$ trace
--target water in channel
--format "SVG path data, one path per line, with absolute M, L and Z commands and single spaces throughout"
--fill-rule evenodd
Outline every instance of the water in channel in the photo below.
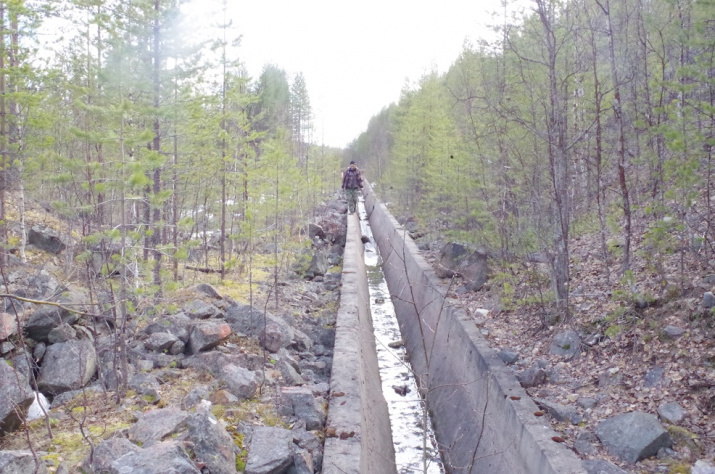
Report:
M 423 473 L 436 474 L 445 472 L 440 459 L 430 421 L 406 356 L 404 347 L 390 348 L 388 344 L 401 340 L 401 335 L 390 295 L 381 266 L 382 261 L 376 247 L 363 205 L 362 200 L 359 204 L 360 224 L 362 235 L 370 238 L 364 247 L 364 258 L 367 271 L 372 316 L 382 388 L 388 407 L 395 450 L 397 472 L 401 474 Z

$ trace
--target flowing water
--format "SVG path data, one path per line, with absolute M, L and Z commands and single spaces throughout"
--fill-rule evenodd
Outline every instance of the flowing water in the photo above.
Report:
M 381 266 L 382 261 L 375 244 L 362 201 L 359 205 L 360 222 L 362 235 L 371 239 L 365 245 L 364 259 L 367 269 L 372 318 L 376 343 L 379 368 L 384 396 L 387 401 L 395 450 L 397 472 L 401 474 L 423 473 L 436 474 L 445 472 L 440 459 L 434 435 L 424 402 L 419 393 L 404 347 L 390 348 L 389 344 L 401 340 L 401 335 L 390 295 Z

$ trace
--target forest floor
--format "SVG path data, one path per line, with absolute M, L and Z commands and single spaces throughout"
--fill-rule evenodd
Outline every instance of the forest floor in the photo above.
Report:
M 534 281 L 549 282 L 546 264 L 522 263 L 499 268 L 491 261 L 491 276 L 484 288 L 477 292 L 459 292 L 454 284 L 448 296 L 455 299 L 472 315 L 494 350 L 508 349 L 519 353 L 519 360 L 512 366 L 516 373 L 528 368 L 538 361 L 557 371 L 558 378 L 526 390 L 532 396 L 571 406 L 581 397 L 595 398 L 600 403 L 584 413 L 585 422 L 578 425 L 552 422 L 555 428 L 571 447 L 580 432 L 593 430 L 601 420 L 620 413 L 639 411 L 658 416 L 658 407 L 667 402 L 676 402 L 685 410 L 685 417 L 677 426 L 663 423 L 676 441 L 673 452 L 630 465 L 610 456 L 598 443 L 595 457 L 609 459 L 628 472 L 690 472 L 689 468 L 698 458 L 713 461 L 715 454 L 715 314 L 702 306 L 703 294 L 714 289 L 715 279 L 705 262 L 696 254 L 687 253 L 664 256 L 656 263 L 654 252 L 646 252 L 639 242 L 635 243 L 631 267 L 633 271 L 630 283 L 620 278 L 620 260 L 612 254 L 607 269 L 604 265 L 599 236 L 585 236 L 571 241 L 571 268 L 570 314 L 567 320 L 556 321 L 554 304 L 543 303 L 542 295 L 535 288 Z M 578 331 L 584 342 L 599 341 L 592 345 L 582 343 L 580 354 L 570 359 L 549 354 L 550 343 L 556 334 L 568 330 Z M 423 254 L 430 263 L 438 262 L 440 245 L 433 245 Z M 652 388 L 645 377 L 653 368 L 663 368 L 662 375 Z M 674 337 L 663 331 L 668 325 L 684 330 L 682 335 Z

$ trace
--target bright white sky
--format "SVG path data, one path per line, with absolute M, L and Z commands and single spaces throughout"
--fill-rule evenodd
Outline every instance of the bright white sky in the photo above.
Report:
M 230 15 L 237 30 L 243 37 L 238 53 L 252 77 L 257 80 L 264 65 L 269 63 L 286 70 L 290 79 L 300 71 L 305 77 L 315 119 L 314 143 L 344 147 L 366 129 L 369 119 L 391 103 L 397 102 L 405 85 L 415 83 L 425 74 L 436 68 L 439 73 L 444 73 L 460 54 L 465 40 L 473 42 L 490 35 L 487 25 L 492 23 L 491 11 L 503 11 L 500 0 L 442 0 L 438 2 L 419 0 L 361 0 L 357 1 L 325 0 L 271 0 L 229 1 Z M 206 9 L 207 4 L 199 0 L 200 8 Z

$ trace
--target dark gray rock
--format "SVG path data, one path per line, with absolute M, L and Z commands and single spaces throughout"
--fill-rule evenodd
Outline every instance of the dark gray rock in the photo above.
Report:
M 186 346 L 184 342 L 180 340 L 176 340 L 171 346 L 168 350 L 169 355 L 176 355 L 183 354 L 186 348 Z
M 316 239 L 316 238 L 321 239 L 325 238 L 325 232 L 322 226 L 313 223 L 309 223 L 307 229 L 308 235 L 311 240 Z
M 17 333 L 16 317 L 8 313 L 0 313 L 0 341 L 6 340 L 11 336 Z
M 452 278 L 457 272 L 457 268 L 462 261 L 468 256 L 469 252 L 465 246 L 454 242 L 451 242 L 444 245 L 440 251 L 439 260 L 435 268 L 436 275 L 440 278 Z
M 595 407 L 598 403 L 598 400 L 594 398 L 586 397 L 579 397 L 578 401 L 576 402 L 577 406 L 578 406 L 584 409 L 591 409 Z
M 73 327 L 66 323 L 63 323 L 58 326 L 50 330 L 47 336 L 48 343 L 53 344 L 66 342 L 70 340 L 76 339 L 77 335 L 76 331 Z
M 98 378 L 107 390 L 116 390 L 124 376 L 121 371 L 121 363 L 118 356 L 116 362 L 117 366 L 115 371 L 115 350 L 114 343 L 111 337 L 98 338 L 97 344 L 98 360 Z M 128 381 L 134 373 L 134 369 L 133 365 L 129 365 L 127 369 L 128 372 L 127 377 Z M 153 368 L 153 362 L 149 368 Z
M 328 256 L 327 252 L 320 250 L 316 251 L 311 260 L 308 269 L 305 271 L 304 276 L 305 278 L 312 279 L 316 277 L 325 275 L 330 267 L 330 264 L 328 260 Z
M 37 462 L 31 451 L 0 450 L 0 473 L 5 474 L 25 474 L 29 473 L 44 474 L 48 472 L 46 468 L 45 463 L 39 454 L 37 454 Z
M 313 340 L 306 334 L 298 329 L 293 329 L 294 336 L 293 337 L 292 342 L 289 343 L 288 347 L 294 350 L 299 351 L 306 351 L 310 349 L 313 345 Z
M 301 374 L 294 368 L 295 367 L 284 360 L 278 361 L 278 368 L 281 373 L 283 379 L 287 385 L 293 385 L 293 386 L 305 384 L 305 381 Z
M 189 341 L 189 331 L 193 323 L 189 317 L 182 313 L 162 318 L 155 322 L 148 325 L 144 330 L 145 333 L 151 335 L 155 333 L 162 333 L 169 332 L 185 343 Z
M 172 347 L 175 342 L 180 341 L 177 336 L 168 332 L 157 332 L 150 335 L 144 342 L 144 347 L 149 351 L 159 352 L 163 352 L 167 351 Z
M 178 433 L 187 427 L 187 420 L 190 415 L 186 412 L 174 407 L 152 410 L 144 413 L 135 424 L 130 427 L 128 435 L 131 441 L 140 443 L 144 448 L 161 441 L 166 437 Z
M 55 254 L 61 253 L 66 247 L 65 243 L 58 232 L 48 227 L 39 224 L 31 227 L 28 234 L 28 243 L 42 250 Z
M 628 472 L 621 469 L 617 466 L 607 461 L 603 460 L 585 460 L 581 463 L 588 474 L 628 474 Z
M 136 453 L 142 449 L 132 443 L 127 438 L 111 438 L 102 442 L 96 446 L 92 460 L 86 458 L 83 463 L 83 467 L 89 472 L 93 472 L 98 474 L 111 472 L 111 465 L 114 460 L 118 459 L 127 454 Z
M 644 387 L 651 388 L 659 386 L 663 384 L 664 380 L 664 369 L 661 367 L 655 367 L 647 372 L 644 379 Z
M 543 399 L 535 398 L 534 401 L 538 405 L 550 416 L 557 421 L 562 422 L 570 422 L 574 424 L 579 424 L 583 419 L 575 408 L 575 407 L 563 405 Z
M 196 285 L 196 290 L 214 299 L 221 300 L 224 298 L 220 294 L 216 289 L 216 288 L 211 285 L 206 283 Z
M 3 341 L 5 342 L 0 342 L 0 355 L 4 355 L 7 354 L 15 349 L 15 345 L 12 343 L 8 341 Z
M 488 279 L 488 260 L 486 252 L 476 250 L 460 263 L 457 269 L 459 273 L 465 281 L 465 288 L 469 291 L 477 291 L 481 289 Z
M 671 325 L 667 325 L 663 330 L 666 336 L 672 339 L 676 339 L 682 336 L 685 332 L 685 330 L 676 326 Z
M 133 390 L 142 395 L 148 395 L 158 397 L 159 381 L 155 375 L 143 372 L 139 372 L 129 377 L 128 387 Z
M 188 354 L 196 354 L 200 352 L 209 350 L 217 346 L 226 340 L 230 335 L 232 331 L 228 323 L 221 321 L 203 321 L 196 324 L 191 330 L 187 347 Z
M 194 388 L 184 397 L 181 403 L 181 407 L 185 410 L 189 410 L 197 405 L 202 400 L 208 400 L 210 396 L 209 389 L 208 387 L 203 385 Z
M 283 336 L 282 343 L 286 347 L 293 343 L 295 335 L 294 331 L 288 323 L 283 319 L 268 312 L 264 312 L 254 307 L 239 304 L 229 307 L 226 311 L 226 320 L 230 325 L 233 331 L 255 337 L 260 337 L 264 327 L 270 324 L 276 324 L 280 329 Z
M 281 387 L 281 395 L 284 401 L 284 405 L 288 406 L 292 408 L 292 414 L 301 420 L 305 421 L 306 429 L 311 431 L 322 428 L 325 422 L 326 414 L 321 403 L 314 397 L 310 388 L 304 387 Z
M 254 396 L 258 387 L 258 383 L 255 374 L 249 370 L 232 364 L 229 364 L 221 368 L 219 377 L 225 384 L 229 392 L 241 399 L 248 399 Z
M 198 299 L 188 303 L 184 306 L 183 311 L 190 319 L 206 319 L 218 316 L 222 312 L 215 306 Z
M 588 440 L 582 439 L 575 439 L 573 447 L 578 454 L 583 456 L 596 454 L 597 450 L 594 444 Z
M 47 305 L 43 305 L 33 312 L 25 325 L 25 330 L 29 337 L 38 342 L 46 342 L 50 331 L 64 323 L 71 325 L 75 323 L 79 318 L 78 314 L 56 306 Z
M 265 329 L 260 333 L 259 340 L 262 346 L 267 350 L 274 353 L 278 352 L 281 348 L 288 345 L 284 339 L 284 336 L 279 326 L 275 323 L 271 323 L 266 325 Z
M 310 453 L 304 450 L 300 449 L 295 449 L 293 457 L 293 464 L 288 468 L 287 474 L 314 474 L 314 463 L 312 457 Z
M 97 357 L 92 343 L 86 339 L 81 340 L 73 340 L 63 343 L 54 344 L 48 347 L 37 380 L 38 388 L 43 394 L 56 395 L 67 391 L 80 389 L 88 383 L 96 372 L 97 364 Z
M 114 460 L 106 471 L 100 471 L 104 474 L 123 474 L 127 473 L 138 474 L 164 474 L 168 473 L 177 474 L 201 474 L 179 443 L 171 441 L 165 441 L 167 442 L 157 443 L 147 448 L 128 453 Z
M 703 308 L 708 309 L 715 307 L 715 295 L 711 292 L 705 292 L 703 295 L 702 304 Z
M 561 332 L 555 335 L 552 341 L 549 352 L 554 355 L 566 357 L 571 357 L 580 352 L 580 336 L 574 331 L 564 331 L 566 332 Z
M 22 422 L 25 418 L 28 410 L 35 398 L 34 393 L 29 384 L 27 378 L 23 375 L 16 372 L 4 359 L 0 359 L 0 435 L 15 430 Z
M 672 438 L 653 415 L 641 412 L 632 412 L 614 416 L 603 421 L 596 427 L 595 432 L 610 454 L 615 455 L 627 462 L 634 463 L 640 460 L 656 454 L 661 447 L 672 447 Z
M 47 347 L 45 343 L 38 343 L 35 347 L 33 351 L 33 356 L 35 360 L 38 364 L 39 363 L 41 362 L 46 352 Z
M 306 431 L 305 427 L 296 427 L 292 430 L 293 436 L 293 440 L 295 444 L 301 448 L 306 450 L 312 453 L 321 448 L 321 441 L 314 433 L 310 431 Z
M 659 415 L 662 420 L 673 424 L 677 424 L 681 422 L 685 417 L 686 413 L 682 406 L 675 402 L 670 402 L 659 405 L 658 410 Z
M 190 416 L 187 421 L 188 425 L 188 436 L 193 445 L 193 451 L 197 461 L 205 464 L 211 474 L 232 474 L 236 472 L 236 456 L 238 450 L 231 437 L 219 421 L 208 410 L 198 409 L 196 413 Z
M 291 431 L 275 427 L 256 427 L 253 431 L 249 448 L 247 461 L 245 470 L 245 474 L 276 474 L 286 472 L 289 467 L 293 464 L 293 437 Z
M 506 365 L 510 365 L 516 362 L 519 357 L 519 353 L 508 349 L 503 349 L 497 354 L 500 358 Z
M 542 384 L 546 381 L 547 373 L 543 369 L 536 366 L 533 366 L 527 369 L 516 375 L 517 379 L 524 388 L 528 388 L 537 386 Z

